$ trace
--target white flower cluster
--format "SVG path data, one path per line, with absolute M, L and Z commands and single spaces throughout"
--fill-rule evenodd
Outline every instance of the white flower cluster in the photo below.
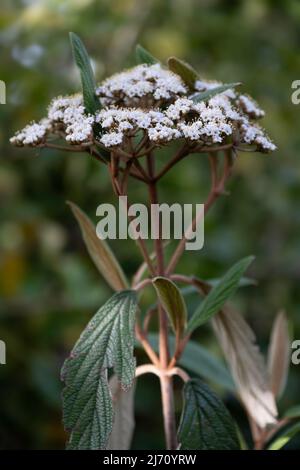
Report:
M 174 126 L 174 122 L 166 116 L 166 113 L 158 110 L 145 110 L 138 108 L 122 108 L 112 107 L 100 111 L 96 116 L 96 122 L 100 124 L 103 130 L 108 130 L 108 132 L 103 134 L 100 140 L 107 147 L 118 145 L 123 141 L 124 135 L 131 131 L 135 131 L 139 129 L 147 131 L 149 139 L 153 141 L 167 141 L 181 137 L 180 133 Z
M 26 145 L 30 146 L 34 146 L 40 143 L 44 140 L 49 129 L 50 123 L 47 119 L 42 119 L 39 123 L 32 122 L 34 123 L 28 125 L 20 131 L 19 131 L 9 140 L 13 145 L 20 146 Z
M 238 99 L 238 103 L 245 113 L 251 117 L 252 118 L 257 119 L 261 118 L 265 116 L 265 113 L 252 98 L 246 95 L 239 95 Z
M 255 143 L 263 150 L 267 151 L 274 150 L 275 146 L 270 142 L 261 129 L 252 125 L 247 116 L 237 110 L 232 104 L 225 92 L 213 97 L 207 102 L 196 103 L 192 100 L 187 98 L 179 98 L 164 110 L 144 110 L 140 108 L 125 108 L 111 107 L 100 111 L 96 116 L 96 120 L 105 132 L 100 139 L 104 146 L 109 147 L 121 145 L 125 136 L 138 130 L 143 130 L 147 133 L 149 140 L 161 144 L 176 139 L 183 138 L 193 141 L 200 141 L 207 144 L 222 143 L 225 137 L 233 134 L 234 129 L 240 128 L 240 134 L 243 143 Z M 249 137 L 253 134 L 252 141 Z
M 66 135 L 66 140 L 72 143 L 81 143 L 89 141 L 92 137 L 92 128 L 94 121 L 94 116 L 86 115 L 83 104 L 83 100 L 81 95 L 75 95 L 67 97 L 60 97 L 53 100 L 48 109 L 48 117 L 53 124 L 61 124 Z
M 180 77 L 172 72 L 162 68 L 159 64 L 149 65 L 143 64 L 128 70 L 114 75 L 105 80 L 99 88 L 97 88 L 96 93 L 100 98 L 104 106 L 115 105 L 120 105 L 133 106 L 140 102 L 141 98 L 149 98 L 149 103 L 144 99 L 144 106 L 149 105 L 161 100 L 169 100 L 187 93 L 187 89 Z
M 162 145 L 172 140 L 183 139 L 205 145 L 223 144 L 230 137 L 240 144 L 255 144 L 258 150 L 267 152 L 275 150 L 275 146 L 261 128 L 255 124 L 256 120 L 264 116 L 264 111 L 260 109 L 256 102 L 246 95 L 239 95 L 235 89 L 228 89 L 204 101 L 197 102 L 195 92 L 212 90 L 223 83 L 200 80 L 195 81 L 195 91 L 192 95 L 179 76 L 165 69 L 159 64 L 149 65 L 143 64 L 106 79 L 96 91 L 102 106 L 101 110 L 94 115 L 85 115 L 82 94 L 56 98 L 49 106 L 47 120 L 26 127 L 10 140 L 15 145 L 36 145 L 44 141 L 50 132 L 63 137 L 70 143 L 75 144 L 89 143 L 96 139 L 108 148 L 123 145 L 126 136 L 132 136 L 139 130 L 143 130 L 150 140 L 158 145 Z M 102 130 L 101 135 L 93 135 L 93 127 L 95 123 L 100 124 Z
M 259 150 L 264 151 L 272 151 L 276 150 L 276 146 L 274 144 L 266 135 L 262 128 L 254 124 L 250 124 L 250 123 L 246 121 L 241 125 L 240 129 L 242 141 L 249 144 L 256 144 Z
M 71 95 L 73 96 L 59 97 L 52 101 L 48 109 L 48 117 L 37 123 L 33 123 L 27 126 L 22 130 L 16 133 L 16 135 L 9 140 L 13 144 L 22 146 L 24 145 L 35 146 L 43 142 L 49 132 L 58 133 L 63 132 L 67 141 L 71 143 L 79 143 L 88 142 L 92 137 L 92 128 L 94 121 L 94 116 L 86 115 L 84 111 L 83 100 L 81 95 Z

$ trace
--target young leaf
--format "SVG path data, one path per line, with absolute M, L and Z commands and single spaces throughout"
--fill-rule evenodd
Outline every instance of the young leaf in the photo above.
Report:
M 69 201 L 68 203 L 70 206 L 72 211 L 80 226 L 83 238 L 90 256 L 101 274 L 112 288 L 117 291 L 125 289 L 128 287 L 128 283 L 122 269 L 108 245 L 105 241 L 98 238 L 96 233 L 96 229 L 86 214 L 75 204 Z
M 194 379 L 187 382 L 184 387 L 184 405 L 179 427 L 178 438 L 180 445 L 180 450 L 240 450 L 239 441 L 236 430 L 235 424 L 223 403 L 210 388 L 198 379 Z
M 108 441 L 107 450 L 129 450 L 135 426 L 134 413 L 134 402 L 135 388 L 134 384 L 128 391 L 123 391 L 115 374 L 109 381 L 109 386 L 112 397 L 114 414 L 114 418 L 112 431 Z
M 198 344 L 193 340 L 189 340 L 179 360 L 179 365 L 202 378 L 210 381 L 222 388 L 234 392 L 235 390 L 235 386 L 229 372 L 221 361 L 220 361 L 205 348 Z M 148 338 L 149 341 L 154 350 L 158 352 L 158 335 L 154 333 L 149 333 Z M 173 335 L 168 338 L 171 350 L 174 351 L 175 345 L 175 339 Z
M 203 324 L 220 310 L 224 304 L 234 293 L 238 287 L 240 279 L 254 258 L 253 256 L 250 256 L 241 260 L 231 267 L 221 279 L 219 283 L 214 287 L 211 290 L 201 303 L 199 308 L 195 311 L 188 323 L 187 330 L 190 333 L 196 328 Z
M 273 393 L 270 388 L 266 366 L 263 358 L 256 343 L 255 335 L 250 327 L 239 313 L 233 310 L 226 308 L 213 317 L 212 322 L 215 333 L 219 342 L 231 371 L 240 398 L 249 414 L 259 427 L 263 428 L 276 422 L 277 411 Z
M 74 59 L 76 64 L 79 69 L 81 78 L 83 97 L 85 109 L 87 113 L 94 114 L 100 107 L 100 103 L 95 93 L 96 86 L 93 72 L 88 54 L 84 45 L 78 35 L 70 31 L 69 35 Z
M 241 85 L 240 81 L 235 83 L 225 84 L 224 84 L 211 89 L 206 90 L 202 92 L 198 92 L 191 97 L 192 100 L 197 103 L 197 102 L 206 101 L 210 99 L 216 95 L 228 90 L 236 87 Z
M 138 44 L 136 47 L 135 53 L 136 59 L 137 64 L 147 64 L 152 65 L 160 62 L 148 51 L 140 45 Z
M 285 387 L 287 381 L 290 358 L 290 342 L 287 319 L 284 312 L 279 312 L 274 322 L 272 330 L 268 354 L 268 369 L 269 373 L 271 389 L 275 397 L 280 397 Z
M 107 368 L 113 367 L 116 374 L 123 388 L 126 389 L 131 386 L 135 375 L 135 360 L 133 355 L 134 339 L 134 325 L 137 306 L 136 293 L 130 290 L 125 290 L 115 294 L 102 306 L 88 324 L 75 345 L 70 356 L 65 362 L 62 369 L 62 378 L 65 383 L 63 394 L 64 427 L 71 433 L 68 448 L 73 449 L 98 449 L 105 448 L 113 425 L 113 412 L 107 378 Z
M 168 279 L 163 277 L 155 277 L 152 282 L 158 297 L 163 307 L 167 313 L 169 317 L 171 324 L 176 335 L 181 336 L 185 328 L 187 319 L 187 314 L 186 305 L 183 297 L 180 291 L 174 283 Z
M 283 431 L 284 432 L 279 434 L 281 435 L 275 439 L 268 447 L 268 450 L 279 450 L 285 446 L 293 437 L 299 433 L 300 433 L 300 422 L 299 422 L 295 424 L 294 424 Z
M 193 90 L 194 88 L 195 82 L 198 78 L 198 74 L 197 73 L 193 67 L 187 63 L 175 57 L 170 57 L 167 62 L 168 64 L 169 69 L 174 73 L 180 76 L 185 84 L 191 89 Z

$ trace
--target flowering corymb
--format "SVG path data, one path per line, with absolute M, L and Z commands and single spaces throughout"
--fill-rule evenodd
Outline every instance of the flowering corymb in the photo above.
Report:
M 249 96 L 238 93 L 233 87 L 198 102 L 197 95 L 222 86 L 219 82 L 211 82 L 199 79 L 195 81 L 193 90 L 188 87 L 179 75 L 157 64 L 142 64 L 107 78 L 95 90 L 99 103 L 99 110 L 92 114 L 85 113 L 82 95 L 59 97 L 53 100 L 48 109 L 48 116 L 40 122 L 29 125 L 12 137 L 11 143 L 20 146 L 34 146 L 43 145 L 50 136 L 63 137 L 69 144 L 91 144 L 110 149 L 127 147 L 128 140 L 142 131 L 146 141 L 159 147 L 171 141 L 182 139 L 189 144 L 213 148 L 213 146 L 231 142 L 242 151 L 244 144 L 253 146 L 253 151 L 270 152 L 276 148 L 264 131 L 257 124 L 257 120 L 264 116 L 264 112 Z M 93 125 L 99 123 L 98 128 Z

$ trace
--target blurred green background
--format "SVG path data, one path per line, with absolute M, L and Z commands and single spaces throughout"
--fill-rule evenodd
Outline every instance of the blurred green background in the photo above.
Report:
M 107 171 L 85 155 L 12 148 L 8 142 L 9 137 L 31 120 L 41 118 L 49 101 L 59 94 L 71 93 L 80 89 L 78 74 L 73 65 L 68 38 L 68 31 L 75 31 L 82 37 L 92 58 L 98 79 L 134 63 L 133 52 L 137 40 L 161 60 L 174 54 L 191 62 L 203 77 L 231 82 L 243 81 L 245 91 L 253 95 L 267 112 L 263 123 L 278 146 L 278 151 L 270 156 L 246 153 L 239 157 L 229 188 L 231 196 L 222 198 L 206 218 L 205 247 L 201 252 L 187 252 L 180 266 L 182 271 L 208 278 L 219 276 L 237 260 L 249 254 L 256 254 L 250 274 L 258 280 L 258 286 L 242 288 L 234 301 L 255 330 L 262 349 L 266 351 L 272 322 L 276 313 L 283 308 L 288 314 L 295 338 L 300 338 L 299 300 L 300 202 L 299 130 L 300 108 L 291 104 L 291 82 L 300 78 L 300 2 L 296 0 L 57 0 L 1 0 L 0 34 L 1 60 L 0 78 L 7 84 L 7 104 L 0 106 L 0 135 L 1 155 L 0 178 L 0 338 L 7 344 L 7 365 L 0 367 L 0 449 L 32 449 L 63 448 L 66 439 L 61 422 L 59 370 L 63 361 L 86 322 L 111 293 L 87 256 L 78 228 L 65 201 L 73 200 L 95 219 L 95 209 L 102 201 L 113 201 Z M 207 157 L 192 155 L 161 181 L 160 197 L 169 202 L 203 202 L 209 187 Z M 155 378 L 145 377 L 139 381 L 137 392 L 137 426 L 133 448 L 163 448 L 158 382 Z M 133 241 L 112 243 L 128 275 L 134 272 L 141 260 Z M 299 401 L 300 366 L 292 366 L 286 391 L 279 404 L 280 411 Z M 224 391 L 219 390 L 241 425 L 245 435 L 249 435 L 244 413 L 234 398 Z M 199 331 L 198 340 L 222 360 L 218 346 L 208 326 Z M 131 199 L 144 200 L 144 189 L 138 182 L 131 187 Z M 147 291 L 145 301 L 152 301 L 152 293 Z M 138 361 L 145 359 L 138 353 Z

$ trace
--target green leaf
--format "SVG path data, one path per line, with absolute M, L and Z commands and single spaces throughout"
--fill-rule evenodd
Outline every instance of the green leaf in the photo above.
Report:
M 290 408 L 284 413 L 284 417 L 295 418 L 300 418 L 300 405 L 296 405 Z
M 188 323 L 187 332 L 190 333 L 196 328 L 203 324 L 219 311 L 227 300 L 232 296 L 238 287 L 240 279 L 254 258 L 252 255 L 243 259 L 238 262 L 231 268 L 227 272 L 216 286 L 212 288 L 208 295 L 204 299 L 197 310 L 194 313 Z
M 175 283 L 166 278 L 160 276 L 155 278 L 154 278 L 152 282 L 157 294 L 158 298 L 169 317 L 171 324 L 176 335 L 181 336 L 186 326 L 187 318 L 187 314 L 186 305 L 183 297 L 180 291 L 175 284 Z
M 170 57 L 167 62 L 168 64 L 169 69 L 174 73 L 180 76 L 184 82 L 190 89 L 194 89 L 195 82 L 198 78 L 198 74 L 197 73 L 193 67 L 187 63 L 175 57 Z
M 240 450 L 239 441 L 236 430 L 235 424 L 223 403 L 209 387 L 198 379 L 192 379 L 185 384 L 184 389 L 184 404 L 178 432 L 178 438 L 180 445 L 180 450 Z
M 236 87 L 241 85 L 240 81 L 235 83 L 225 84 L 224 84 L 208 90 L 194 94 L 191 98 L 193 101 L 197 103 L 197 102 L 206 101 L 210 99 L 216 95 L 228 90 Z
M 236 391 L 233 381 L 229 372 L 223 364 L 205 348 L 200 345 L 193 340 L 189 340 L 179 361 L 179 365 L 202 378 L 208 380 L 221 387 L 232 392 Z M 157 353 L 158 351 L 158 335 L 154 333 L 149 333 L 148 340 Z M 169 343 L 172 351 L 174 351 L 175 345 L 175 337 L 169 337 Z
M 140 45 L 138 44 L 136 47 L 135 53 L 136 59 L 137 64 L 147 64 L 152 65 L 160 62 L 148 51 Z
M 107 447 L 108 450 L 129 450 L 135 426 L 134 413 L 134 404 L 135 386 L 133 385 L 129 390 L 125 391 L 121 387 L 116 375 L 113 375 L 109 381 L 109 386 L 112 396 L 114 415 L 113 427 L 109 439 Z
M 128 282 L 122 269 L 106 241 L 97 237 L 96 229 L 88 217 L 77 205 L 72 202 L 68 201 L 72 211 L 80 226 L 83 238 L 90 256 L 101 274 L 112 288 L 117 291 L 129 288 L 128 287 Z
M 113 367 L 119 381 L 124 389 L 130 387 L 134 379 L 135 373 L 135 360 L 133 355 L 134 339 L 134 325 L 137 306 L 136 293 L 130 290 L 125 290 L 115 294 L 101 307 L 88 324 L 75 345 L 69 357 L 65 362 L 62 369 L 62 378 L 65 383 L 63 394 L 64 427 L 71 433 L 68 446 L 71 449 L 100 449 L 105 448 L 113 425 L 113 411 L 107 379 L 107 369 Z
M 76 64 L 79 69 L 81 78 L 83 97 L 85 109 L 87 113 L 94 114 L 100 107 L 100 103 L 95 93 L 96 86 L 95 81 L 94 74 L 91 65 L 89 57 L 85 47 L 79 36 L 72 32 L 70 32 L 69 35 L 74 59 Z
M 257 286 L 257 282 L 255 279 L 243 276 L 242 276 L 239 281 L 238 287 L 244 287 L 253 286 Z M 218 278 L 213 278 L 211 279 L 207 279 L 209 280 L 205 281 L 213 287 L 217 285 L 220 281 L 220 279 Z M 199 289 L 195 289 L 198 291 L 199 293 Z
M 285 446 L 294 436 L 300 432 L 300 422 L 298 422 L 287 429 L 285 429 L 281 435 L 277 438 L 268 446 L 268 450 L 278 450 Z

